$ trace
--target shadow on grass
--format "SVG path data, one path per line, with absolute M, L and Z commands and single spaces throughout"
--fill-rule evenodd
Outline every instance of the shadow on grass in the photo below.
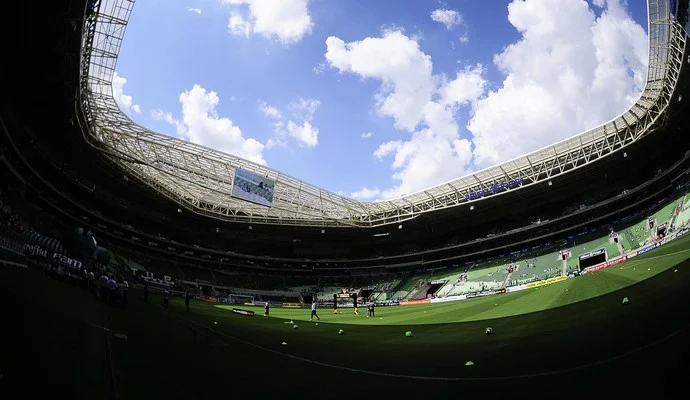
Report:
M 95 394 L 87 398 L 103 398 L 105 375 L 97 357 L 87 356 L 102 351 L 89 338 L 88 319 L 99 313 L 109 313 L 113 326 L 128 335 L 129 339 L 114 342 L 114 356 L 123 398 L 196 398 L 244 395 L 265 398 L 293 398 L 304 392 L 305 385 L 319 391 L 366 389 L 369 394 L 407 395 L 423 387 L 425 393 L 490 393 L 496 390 L 518 391 L 536 387 L 541 395 L 568 386 L 570 394 L 615 388 L 618 394 L 638 395 L 649 388 L 657 399 L 673 389 L 677 374 L 686 371 L 688 330 L 666 337 L 688 325 L 690 260 L 677 267 L 626 288 L 600 297 L 545 311 L 485 321 L 415 326 L 413 338 L 404 337 L 405 326 L 336 325 L 331 327 L 306 325 L 295 331 L 281 322 L 246 323 L 246 317 L 229 317 L 218 326 L 211 325 L 218 311 L 200 304 L 193 313 L 185 314 L 181 301 L 174 301 L 170 310 L 143 303 L 133 295 L 130 310 L 112 310 L 97 304 L 81 291 L 30 272 L 3 273 L 3 279 L 34 280 L 30 283 L 19 282 L 9 290 L 0 290 L 8 310 L 5 317 L 15 329 L 4 329 L 0 370 L 7 377 L 0 382 L 0 391 L 21 386 L 27 394 L 38 387 L 29 383 L 39 381 L 55 393 L 77 398 L 90 390 Z M 390 374 L 456 378 L 462 381 L 428 381 L 360 373 L 340 368 L 347 367 Z M 200 338 L 193 344 L 187 318 L 212 327 L 208 347 Z M 335 369 L 286 357 L 282 353 L 339 366 Z M 273 351 L 268 352 L 233 340 L 234 336 Z M 497 334 L 486 337 L 484 327 L 492 326 Z M 629 306 L 620 305 L 624 295 L 631 299 Z M 341 337 L 335 333 L 341 326 L 347 333 Z M 476 364 L 470 368 L 463 365 L 469 360 Z

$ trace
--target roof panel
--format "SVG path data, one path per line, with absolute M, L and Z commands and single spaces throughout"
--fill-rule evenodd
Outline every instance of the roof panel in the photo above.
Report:
M 682 53 L 682 49 L 670 45 L 670 34 L 674 31 L 685 47 L 685 37 L 681 31 L 668 28 L 676 21 L 666 18 L 669 0 L 648 0 L 650 53 L 647 86 L 637 106 L 603 125 L 496 166 L 475 172 L 429 189 L 387 201 L 362 202 L 332 193 L 261 165 L 197 145 L 151 132 L 136 124 L 120 111 L 113 97 L 111 83 L 122 39 L 133 5 L 131 0 L 104 0 L 96 21 L 87 21 L 85 35 L 90 34 L 94 39 L 92 48 L 82 48 L 83 58 L 89 65 L 88 76 L 82 76 L 83 82 L 81 94 L 84 106 L 94 118 L 89 121 L 92 136 L 104 144 L 149 165 L 144 167 L 129 163 L 128 168 L 182 197 L 198 196 L 200 200 L 236 207 L 236 211 L 248 212 L 278 219 L 343 218 L 347 216 L 367 215 L 369 220 L 384 217 L 375 215 L 390 212 L 402 213 L 404 219 L 433 209 L 428 206 L 431 195 L 439 201 L 445 196 L 454 197 L 456 191 L 476 190 L 481 185 L 504 179 L 506 175 L 528 174 L 532 167 L 549 164 L 555 158 L 601 140 L 633 124 L 647 112 L 663 101 L 662 93 L 669 90 L 669 82 L 675 83 L 679 71 L 669 70 L 668 63 L 670 52 Z M 275 208 L 266 208 L 229 197 L 230 180 L 236 168 L 242 168 L 277 179 Z

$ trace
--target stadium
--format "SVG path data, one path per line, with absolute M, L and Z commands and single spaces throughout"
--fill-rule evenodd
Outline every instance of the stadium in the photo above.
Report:
M 20 37 L 8 46 L 9 79 L 2 94 L 0 145 L 2 227 L 0 231 L 0 297 L 5 313 L 0 351 L 0 393 L 10 399 L 19 394 L 97 399 L 240 397 L 289 398 L 315 395 L 523 395 L 533 397 L 571 397 L 594 394 L 676 396 L 688 369 L 690 257 L 690 139 L 685 98 L 690 90 L 690 50 L 687 45 L 688 0 L 648 0 L 649 57 L 647 83 L 639 99 L 627 111 L 600 126 L 531 153 L 426 190 L 385 201 L 365 202 L 342 196 L 248 160 L 149 131 L 124 114 L 113 98 L 112 79 L 129 18 L 136 8 L 133 0 L 73 0 L 42 5 L 20 4 L 22 23 L 16 27 L 8 14 L 6 37 Z M 109 305 L 103 302 L 97 275 L 115 278 Z M 318 309 L 319 319 L 310 318 L 310 304 Z

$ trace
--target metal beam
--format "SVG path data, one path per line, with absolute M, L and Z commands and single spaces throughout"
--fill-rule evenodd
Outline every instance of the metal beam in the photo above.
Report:
M 470 201 L 470 194 L 485 191 L 481 198 L 499 195 L 510 189 L 494 190 L 499 186 L 522 178 L 520 186 L 528 186 L 564 174 L 611 155 L 651 132 L 670 103 L 684 62 L 682 58 L 686 44 L 685 32 L 678 22 L 659 10 L 668 10 L 669 0 L 648 0 L 650 54 L 647 84 L 639 100 L 627 111 L 613 120 L 579 135 L 510 161 L 429 189 L 387 201 L 362 202 L 332 193 L 280 172 L 238 157 L 149 131 L 133 122 L 120 110 L 113 97 L 111 85 L 120 48 L 135 0 L 109 0 L 98 3 L 98 11 L 84 20 L 80 70 L 80 85 L 77 105 L 86 140 L 108 158 L 122 165 L 123 169 L 148 185 L 157 192 L 198 213 L 221 219 L 259 223 L 307 226 L 340 226 L 373 227 L 406 221 L 428 212 L 464 204 Z M 242 201 L 231 196 L 232 183 L 237 167 L 277 180 L 273 207 L 266 207 Z

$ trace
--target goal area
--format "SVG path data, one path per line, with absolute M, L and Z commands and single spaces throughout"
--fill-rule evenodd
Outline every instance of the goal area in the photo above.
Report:
M 249 295 L 229 294 L 227 295 L 228 303 L 233 304 L 250 304 L 254 305 L 255 304 L 254 300 L 254 296 Z

